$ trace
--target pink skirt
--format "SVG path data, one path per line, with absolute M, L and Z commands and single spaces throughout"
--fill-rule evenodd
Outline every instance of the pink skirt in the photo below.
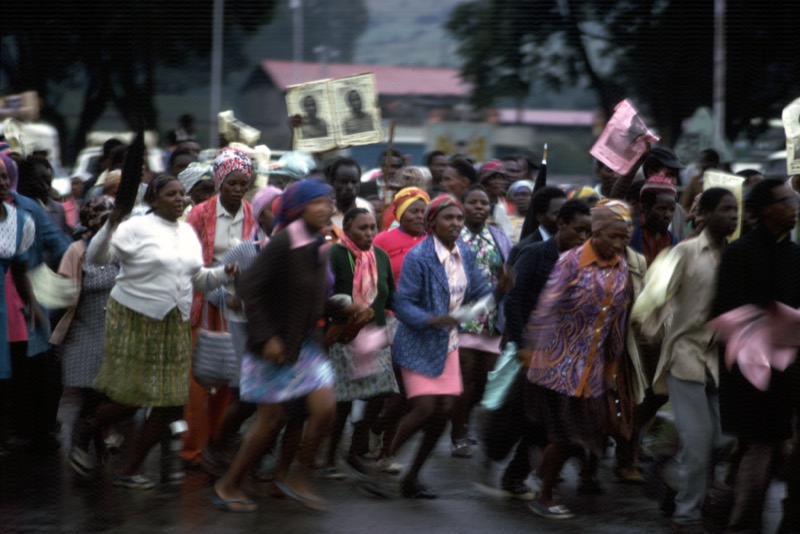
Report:
M 457 349 L 448 353 L 442 373 L 437 377 L 431 377 L 403 368 L 401 370 L 403 380 L 405 387 L 407 398 L 425 395 L 450 395 L 457 396 L 461 394 L 463 389 L 459 361 L 458 350 Z

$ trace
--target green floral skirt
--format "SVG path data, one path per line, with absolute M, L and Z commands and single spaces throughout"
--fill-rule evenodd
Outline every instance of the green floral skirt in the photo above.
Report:
M 189 322 L 183 320 L 180 312 L 176 307 L 162 320 L 157 320 L 139 313 L 109 298 L 106 313 L 105 336 L 105 355 L 102 366 L 95 380 L 95 389 L 104 393 L 116 402 L 134 406 L 181 406 L 187 403 L 189 387 L 188 377 L 191 354 L 191 332 Z

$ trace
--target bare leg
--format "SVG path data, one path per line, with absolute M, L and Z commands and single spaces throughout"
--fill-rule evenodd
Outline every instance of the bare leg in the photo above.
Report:
M 214 486 L 216 493 L 223 499 L 247 499 L 240 487 L 244 476 L 256 461 L 260 459 L 272 440 L 276 431 L 281 427 L 285 418 L 282 405 L 277 404 L 258 405 L 256 420 L 247 435 L 235 459 L 222 478 L 218 480 Z
M 436 405 L 436 396 L 425 395 L 409 399 L 410 410 L 400 421 L 389 451 L 389 456 L 395 456 L 398 450 L 419 430 L 423 428 L 433 415 Z
M 549 507 L 553 505 L 553 490 L 558 481 L 561 470 L 563 466 L 570 457 L 572 452 L 572 448 L 569 444 L 561 443 L 549 443 L 543 451 L 541 465 L 539 469 L 542 482 L 539 500 L 544 505 Z
M 456 399 L 454 396 L 435 396 L 435 406 L 433 414 L 429 417 L 424 429 L 424 435 L 414 460 L 410 468 L 403 481 L 403 485 L 413 486 L 418 484 L 418 478 L 419 472 L 436 445 L 444 430 Z
M 466 438 L 470 411 L 472 406 L 475 387 L 475 374 L 480 362 L 481 352 L 476 350 L 462 347 L 458 350 L 459 358 L 459 365 L 461 373 L 463 388 L 462 393 L 456 399 L 452 412 L 452 418 L 451 441 L 454 444 L 460 440 Z
M 346 423 L 352 407 L 352 402 L 336 402 L 335 419 L 333 424 L 328 447 L 326 466 L 331 468 L 336 466 L 336 456 Z
M 158 443 L 163 433 L 168 431 L 169 424 L 181 417 L 182 407 L 154 407 L 141 429 L 136 439 L 133 450 L 131 452 L 121 473 L 127 476 L 135 474 L 154 445 Z

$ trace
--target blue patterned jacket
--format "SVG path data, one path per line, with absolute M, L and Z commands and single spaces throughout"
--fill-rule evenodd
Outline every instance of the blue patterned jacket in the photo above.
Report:
M 435 252 L 433 236 L 429 235 L 426 239 L 410 250 L 403 262 L 399 285 L 394 298 L 394 310 L 399 322 L 392 349 L 393 360 L 400 367 L 431 377 L 436 377 L 442 374 L 447 354 L 449 332 L 447 328 L 428 326 L 427 321 L 434 316 L 448 315 L 449 311 L 450 293 L 446 273 Z M 464 304 L 476 300 L 491 291 L 491 287 L 486 283 L 475 264 L 475 257 L 459 238 L 457 242 L 468 281 Z

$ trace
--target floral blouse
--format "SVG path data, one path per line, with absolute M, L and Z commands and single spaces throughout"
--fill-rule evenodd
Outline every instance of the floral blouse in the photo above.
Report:
M 462 230 L 461 239 L 475 255 L 477 267 L 489 285 L 495 287 L 502 272 L 503 266 L 503 259 L 500 249 L 491 234 L 486 224 L 480 232 L 474 233 L 465 226 Z M 481 315 L 470 321 L 465 322 L 459 325 L 459 332 L 477 334 L 483 334 L 489 336 L 497 335 L 496 328 L 497 312 L 495 308 L 491 312 Z

